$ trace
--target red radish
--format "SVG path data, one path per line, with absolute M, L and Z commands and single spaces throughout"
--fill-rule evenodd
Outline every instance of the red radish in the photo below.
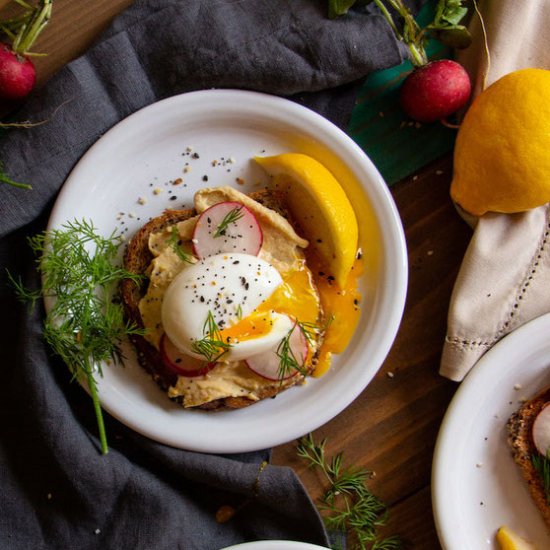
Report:
M 294 368 L 286 370 L 281 368 L 281 354 L 285 351 L 282 350 L 283 344 L 283 340 L 271 349 L 246 359 L 247 366 L 255 373 L 269 380 L 284 380 L 293 377 L 300 372 Z M 304 366 L 308 351 L 308 345 L 307 340 L 303 332 L 296 323 L 287 337 L 288 355 L 294 358 L 300 368 Z
M 192 240 L 194 253 L 200 260 L 221 253 L 242 253 L 255 255 L 259 253 L 263 240 L 263 234 L 260 226 L 254 214 L 241 203 L 228 201 L 216 204 L 204 211 L 200 216 L 195 227 Z
M 0 96 L 5 99 L 15 100 L 23 98 L 31 91 L 35 84 L 36 80 L 36 73 L 34 65 L 31 60 L 27 57 L 13 52 L 9 46 L 5 44 L 0 44 Z
M 546 404 L 537 415 L 532 427 L 532 436 L 534 444 L 540 454 L 546 457 L 550 449 L 550 404 Z
M 160 346 L 161 355 L 164 363 L 172 372 L 181 376 L 192 377 L 203 376 L 215 367 L 215 363 L 203 361 L 184 354 L 174 345 L 168 337 L 164 334 L 161 339 Z
M 451 60 L 445 59 L 428 63 L 417 68 L 407 76 L 400 90 L 400 102 L 403 109 L 408 116 L 417 121 L 427 123 L 444 119 L 457 111 L 467 103 L 471 93 L 471 83 L 467 72 L 460 64 Z
M 37 6 L 33 8 L 30 4 L 18 0 L 17 3 L 27 10 L 22 14 L 2 23 L 2 29 L 11 40 L 11 44 L 0 43 L 0 98 L 11 100 L 18 100 L 24 98 L 34 87 L 36 80 L 36 71 L 33 63 L 28 56 L 32 55 L 30 49 L 41 32 L 49 22 L 52 10 L 52 0 L 40 0 Z

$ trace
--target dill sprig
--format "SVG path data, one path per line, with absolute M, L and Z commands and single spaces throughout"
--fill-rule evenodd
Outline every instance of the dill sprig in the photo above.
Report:
M 178 258 L 184 262 L 191 263 L 193 262 L 193 256 L 187 253 L 183 248 L 181 244 L 181 239 L 177 227 L 173 226 L 171 230 L 171 234 L 167 241 L 167 243 L 178 257 Z
M 537 454 L 531 456 L 531 460 L 534 467 L 539 474 L 542 480 L 547 504 L 550 505 L 550 457 Z
M 204 337 L 200 340 L 195 340 L 191 346 L 192 351 L 205 357 L 208 362 L 216 362 L 233 346 L 228 342 L 223 341 L 220 330 L 214 318 L 213 314 L 209 311 L 205 322 L 203 326 L 203 333 Z
M 98 426 L 101 450 L 104 454 L 108 452 L 106 433 L 98 393 L 96 374 L 103 376 L 101 363 L 109 360 L 119 364 L 123 359 L 120 345 L 125 337 L 132 334 L 143 334 L 142 330 L 125 321 L 121 304 L 115 300 L 116 289 L 122 279 L 140 280 L 139 276 L 131 273 L 116 264 L 116 258 L 121 241 L 114 233 L 106 238 L 99 235 L 91 222 L 74 220 L 65 224 L 59 229 L 44 232 L 29 239 L 30 247 L 37 256 L 37 262 L 42 275 L 42 289 L 36 291 L 30 290 L 8 273 L 9 278 L 19 298 L 33 306 L 39 298 L 46 297 L 49 307 L 44 322 L 44 337 L 55 353 L 63 359 L 75 379 L 87 383 L 93 403 Z
M 230 224 L 234 223 L 243 217 L 242 209 L 242 205 L 237 207 L 236 207 L 227 213 L 218 226 L 212 237 L 216 238 L 225 235 L 226 231 Z
M 306 377 L 308 370 L 304 367 L 303 362 L 299 362 L 294 353 L 290 344 L 290 340 L 295 329 L 302 330 L 302 329 L 299 323 L 295 323 L 293 326 L 277 346 L 276 353 L 279 359 L 279 365 L 277 373 L 278 379 L 281 381 L 290 376 L 296 371 Z
M 302 332 L 307 341 L 309 345 L 313 345 L 316 341 L 316 337 L 320 331 L 319 326 L 315 323 L 309 322 L 305 322 L 297 321 L 296 324 Z
M 281 381 L 292 374 L 296 371 L 305 376 L 308 374 L 307 368 L 304 367 L 304 361 L 300 362 L 293 352 L 291 347 L 290 340 L 294 330 L 297 328 L 302 332 L 309 346 L 314 346 L 320 333 L 325 332 L 332 321 L 333 315 L 327 319 L 324 326 L 320 327 L 317 323 L 311 322 L 304 322 L 297 320 L 293 327 L 281 341 L 278 346 L 276 352 L 279 358 L 278 377 Z
M 388 511 L 384 503 L 367 488 L 366 483 L 372 474 L 367 470 L 362 468 L 344 468 L 343 463 L 343 453 L 339 453 L 329 460 L 326 455 L 326 438 L 318 444 L 314 443 L 313 435 L 309 434 L 298 441 L 297 456 L 306 460 L 309 468 L 318 468 L 324 475 L 329 483 L 328 488 L 320 499 L 319 507 L 328 530 L 337 530 L 346 532 L 353 543 L 352 550 L 396 550 L 402 548 L 402 541 L 396 536 L 380 539 L 377 530 L 381 526 L 386 522 Z

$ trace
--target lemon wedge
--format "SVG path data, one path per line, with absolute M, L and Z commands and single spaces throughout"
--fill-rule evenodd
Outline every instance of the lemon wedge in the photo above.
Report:
M 286 191 L 287 203 L 294 219 L 300 226 L 314 251 L 327 270 L 334 278 L 339 287 L 344 288 L 357 254 L 358 226 L 356 215 L 346 193 L 331 172 L 321 163 L 308 155 L 297 153 L 287 153 L 268 157 L 255 157 L 256 162 L 271 176 L 274 186 Z
M 501 550 L 535 550 L 535 546 L 528 542 L 506 526 L 502 526 L 497 530 L 496 539 Z

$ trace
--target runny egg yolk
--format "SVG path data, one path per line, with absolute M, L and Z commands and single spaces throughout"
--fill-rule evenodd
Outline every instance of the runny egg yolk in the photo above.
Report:
M 269 333 L 273 324 L 273 322 L 270 315 L 266 315 L 266 312 L 255 311 L 245 318 L 240 320 L 231 326 L 220 331 L 220 336 L 224 342 L 230 343 L 259 337 Z
M 319 377 L 326 373 L 330 366 L 333 353 L 340 353 L 344 351 L 353 335 L 359 320 L 361 295 L 358 290 L 358 281 L 364 271 L 364 261 L 356 259 L 344 288 L 340 288 L 331 277 L 324 274 L 314 259 L 309 259 L 310 264 L 315 267 L 312 273 L 306 266 L 304 262 L 299 269 L 281 274 L 282 282 L 269 298 L 260 304 L 254 312 L 231 326 L 219 331 L 224 341 L 240 341 L 258 338 L 271 332 L 273 320 L 269 312 L 274 311 L 281 314 L 285 314 L 302 323 L 318 325 L 320 309 L 322 308 L 326 330 L 313 375 Z
M 269 298 L 260 304 L 256 310 L 246 317 L 231 326 L 220 331 L 220 335 L 224 341 L 241 341 L 260 337 L 270 332 L 273 322 L 268 312 L 274 311 L 280 314 L 284 314 L 303 323 L 318 323 L 320 302 L 314 286 L 312 276 L 304 261 L 299 269 L 281 274 L 282 282 Z
M 311 273 L 306 267 L 304 262 L 299 269 L 287 272 L 281 274 L 283 281 L 270 297 L 258 307 L 258 311 L 268 311 L 272 310 L 289 316 L 297 320 L 302 323 L 318 323 L 320 304 Z

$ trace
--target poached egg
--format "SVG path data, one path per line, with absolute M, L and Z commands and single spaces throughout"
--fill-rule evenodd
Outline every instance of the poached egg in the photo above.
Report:
M 222 355 L 216 360 L 225 362 L 242 360 L 271 349 L 287 335 L 294 325 L 294 321 L 286 315 L 272 310 L 259 307 L 284 283 L 280 273 L 270 264 L 259 257 L 241 253 L 220 253 L 204 259 L 183 269 L 170 284 L 163 299 L 161 314 L 165 332 L 174 345 L 187 355 L 205 360 L 204 354 L 198 353 L 197 343 L 206 340 L 213 342 L 223 342 L 227 347 L 218 349 Z

